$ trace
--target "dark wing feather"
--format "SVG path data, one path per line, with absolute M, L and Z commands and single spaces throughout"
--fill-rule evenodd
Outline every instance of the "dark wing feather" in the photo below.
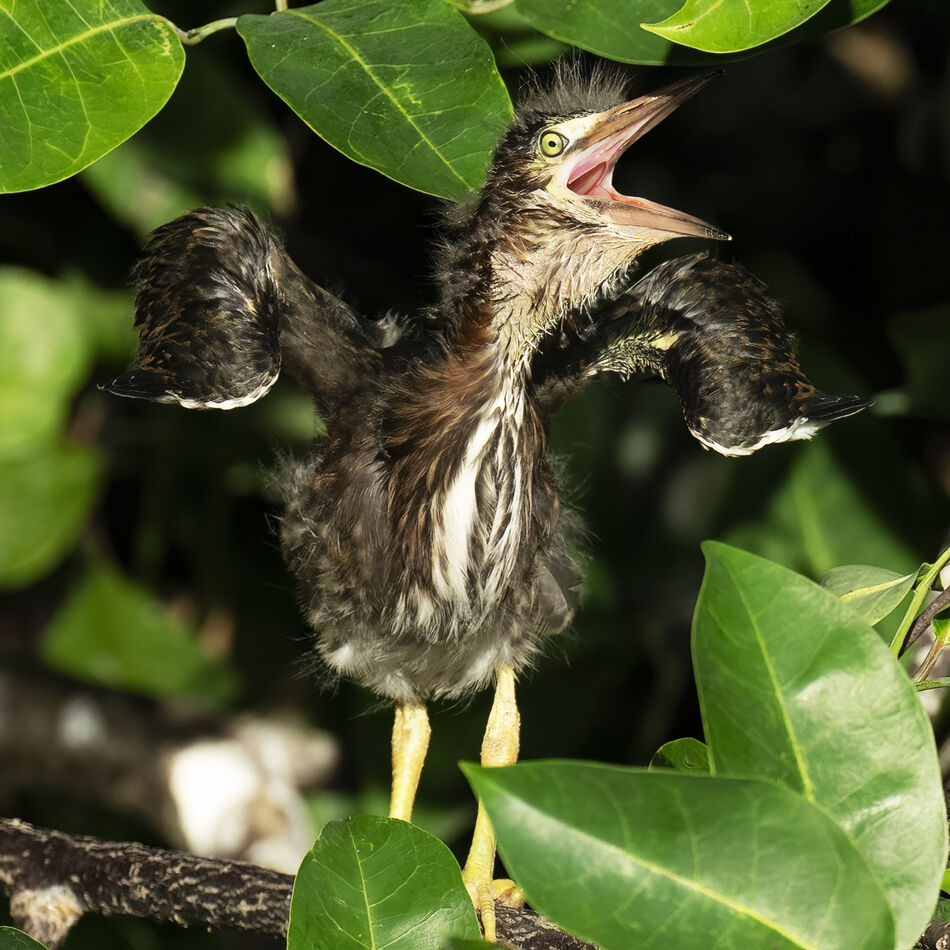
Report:
M 551 408 L 596 376 L 610 372 L 626 377 L 644 372 L 659 375 L 677 391 L 689 430 L 706 446 L 726 455 L 746 455 L 768 443 L 809 437 L 821 426 L 866 408 L 870 402 L 858 396 L 832 396 L 819 392 L 805 377 L 794 354 L 793 343 L 777 304 L 768 297 L 765 286 L 741 266 L 698 254 L 664 262 L 619 296 L 573 339 L 566 337 L 562 345 L 546 353 L 538 381 L 540 398 Z
M 140 334 L 138 365 L 104 387 L 119 395 L 179 403 L 190 408 L 234 408 L 254 402 L 273 385 L 282 367 L 296 377 L 313 395 L 322 413 L 333 415 L 381 364 L 380 351 L 395 342 L 399 332 L 392 322 L 372 322 L 302 275 L 287 254 L 281 239 L 247 209 L 205 209 L 196 210 L 156 230 L 131 274 L 136 288 L 135 322 Z

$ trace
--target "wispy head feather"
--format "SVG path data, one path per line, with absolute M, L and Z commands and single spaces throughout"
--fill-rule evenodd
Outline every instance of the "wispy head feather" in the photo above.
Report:
M 540 117 L 567 117 L 590 112 L 604 111 L 625 101 L 628 97 L 630 74 L 621 66 L 601 60 L 594 60 L 579 54 L 570 54 L 556 61 L 550 74 L 531 73 L 520 90 L 515 111 L 515 124 L 530 125 Z

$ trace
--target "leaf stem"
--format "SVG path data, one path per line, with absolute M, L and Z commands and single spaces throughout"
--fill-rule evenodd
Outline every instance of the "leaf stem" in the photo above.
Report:
M 929 689 L 942 688 L 950 686 L 950 677 L 943 677 L 929 680 L 923 680 L 912 684 L 915 691 L 920 691 Z
M 288 0 L 275 0 L 275 10 L 278 12 L 286 11 L 288 8 Z
M 916 586 L 911 602 L 890 644 L 890 650 L 895 657 L 900 655 L 904 641 L 933 583 L 940 571 L 950 560 L 950 547 L 947 547 L 927 571 Z
M 237 21 L 237 17 L 230 17 L 217 20 L 200 27 L 195 28 L 185 31 L 172 24 L 181 42 L 185 45 L 195 45 L 200 42 L 208 36 L 214 33 L 222 30 L 234 28 Z

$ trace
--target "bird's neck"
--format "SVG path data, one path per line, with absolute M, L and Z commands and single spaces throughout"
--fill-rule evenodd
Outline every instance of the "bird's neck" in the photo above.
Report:
M 605 228 L 588 227 L 565 218 L 561 227 L 534 226 L 531 216 L 524 212 L 498 226 L 490 241 L 472 239 L 461 247 L 451 269 L 462 276 L 449 284 L 443 305 L 450 321 L 456 320 L 456 332 L 469 333 L 471 325 L 480 325 L 497 341 L 509 365 L 518 365 L 524 373 L 538 344 L 566 318 L 585 310 L 613 293 L 642 248 L 628 237 Z M 488 229 L 475 222 L 473 233 L 481 236 Z
M 402 614 L 416 625 L 445 626 L 447 613 L 455 623 L 476 622 L 503 599 L 517 570 L 519 556 L 530 532 L 535 473 L 544 452 L 544 432 L 526 390 L 523 374 L 512 370 L 497 339 L 448 349 L 441 361 L 418 372 L 402 403 L 395 407 L 389 451 L 393 460 L 390 504 L 397 551 L 414 563 L 416 570 L 405 572 L 407 577 L 428 579 L 405 592 Z

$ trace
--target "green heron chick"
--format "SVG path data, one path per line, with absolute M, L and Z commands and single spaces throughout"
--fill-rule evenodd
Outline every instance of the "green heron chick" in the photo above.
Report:
M 509 764 L 517 758 L 519 729 L 515 677 L 572 618 L 579 575 L 569 550 L 570 517 L 562 511 L 546 444 L 549 419 L 563 400 L 601 373 L 656 372 L 678 389 L 691 430 L 708 446 L 728 453 L 752 451 L 767 442 L 809 436 L 820 424 L 863 407 L 856 397 L 822 397 L 798 370 L 780 315 L 758 284 L 739 268 L 697 256 L 663 266 L 621 293 L 622 279 L 645 248 L 681 235 L 725 239 L 724 233 L 686 214 L 616 191 L 611 180 L 620 154 L 709 80 L 689 79 L 628 103 L 612 82 L 578 82 L 563 78 L 522 105 L 496 153 L 479 199 L 451 215 L 440 272 L 441 298 L 434 311 L 417 320 L 368 320 L 299 273 L 278 239 L 250 211 L 198 210 L 157 230 L 135 270 L 140 365 L 111 383 L 111 392 L 207 408 L 236 408 L 262 397 L 285 367 L 312 393 L 328 434 L 288 474 L 280 540 L 326 668 L 394 702 L 392 816 L 409 820 L 429 735 L 426 701 L 465 696 L 494 682 L 495 698 L 481 753 L 485 765 Z M 494 839 L 481 807 L 464 876 L 490 940 L 494 937 L 493 889 Z

